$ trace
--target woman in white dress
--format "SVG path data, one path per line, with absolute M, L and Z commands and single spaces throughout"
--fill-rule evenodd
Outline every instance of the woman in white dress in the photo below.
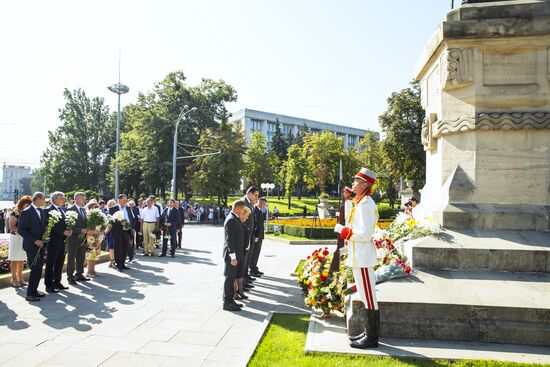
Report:
M 33 199 L 29 196 L 22 196 L 18 202 L 15 208 L 10 215 L 9 219 L 10 241 L 8 251 L 8 260 L 10 260 L 10 268 L 12 277 L 11 286 L 16 288 L 22 286 L 26 286 L 27 284 L 22 278 L 22 273 L 24 266 L 24 262 L 27 258 L 26 253 L 23 249 L 23 240 L 18 231 L 18 222 L 20 214 L 26 208 L 31 205 Z

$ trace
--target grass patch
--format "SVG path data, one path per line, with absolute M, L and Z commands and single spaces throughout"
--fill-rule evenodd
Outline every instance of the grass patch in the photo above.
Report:
M 297 274 L 301 274 L 303 271 L 304 265 L 306 261 L 306 260 L 301 259 L 303 260 L 300 260 L 295 270 L 296 275 Z
M 309 315 L 275 314 L 273 318 L 249 363 L 248 367 L 285 367 L 289 366 L 298 367 L 336 366 L 357 367 L 417 366 L 426 367 L 440 367 L 444 366 L 463 367 L 471 367 L 475 366 L 486 367 L 520 367 L 535 366 L 539 367 L 544 365 L 478 360 L 471 360 L 451 361 L 382 357 L 329 353 L 319 353 L 305 355 L 304 350 L 309 320 Z
M 288 240 L 294 240 L 298 241 L 311 240 L 311 239 L 305 237 L 293 236 L 284 234 L 280 234 L 276 236 L 272 234 L 269 234 L 265 236 L 271 238 L 278 238 Z

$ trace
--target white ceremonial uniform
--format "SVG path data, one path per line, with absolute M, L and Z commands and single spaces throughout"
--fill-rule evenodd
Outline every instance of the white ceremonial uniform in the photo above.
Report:
M 372 238 L 375 227 L 378 220 L 378 211 L 375 203 L 370 196 L 365 195 L 355 206 L 349 199 L 345 204 L 346 227 L 351 228 L 351 235 L 347 237 L 348 251 L 348 255 L 346 265 L 352 267 L 358 293 L 366 308 L 370 310 L 378 310 L 378 306 L 375 289 L 375 277 L 374 266 L 378 264 L 374 242 Z

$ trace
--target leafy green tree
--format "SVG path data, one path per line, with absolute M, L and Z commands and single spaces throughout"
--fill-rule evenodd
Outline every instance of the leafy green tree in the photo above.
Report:
M 309 134 L 304 137 L 304 144 L 303 148 L 307 157 L 307 174 L 304 179 L 310 189 L 314 189 L 318 187 L 321 193 L 326 193 L 328 185 L 336 185 L 338 177 L 339 162 L 343 155 L 343 142 L 342 138 L 338 138 L 331 132 L 325 131 L 320 134 Z
M 140 93 L 137 102 L 124 108 L 128 129 L 122 138 L 130 140 L 130 144 L 124 144 L 121 159 L 137 153 L 135 147 L 139 147 L 140 152 L 126 165 L 124 173 L 130 176 L 121 178 L 132 187 L 138 187 L 148 193 L 155 193 L 163 198 L 170 185 L 172 174 L 173 137 L 177 119 L 184 105 L 198 109 L 188 115 L 180 124 L 177 132 L 180 145 L 177 155 L 188 155 L 192 149 L 188 146 L 198 146 L 200 136 L 209 129 L 216 128 L 219 124 L 228 120 L 229 114 L 225 104 L 236 100 L 237 96 L 234 88 L 222 81 L 203 79 L 198 86 L 190 86 L 186 84 L 186 77 L 182 71 L 176 71 L 168 74 L 163 80 L 155 85 L 152 91 L 146 94 Z M 182 187 L 184 194 L 188 195 L 190 177 L 188 167 L 192 164 L 192 160 L 178 160 L 177 188 Z
M 417 81 L 411 83 L 410 87 L 394 93 L 387 99 L 388 107 L 386 112 L 379 117 L 379 121 L 382 129 L 386 137 L 383 143 L 383 150 L 385 158 L 385 162 L 388 168 L 388 174 L 395 179 L 402 177 L 406 179 L 414 179 L 418 181 L 423 181 L 425 177 L 425 154 L 421 140 L 421 130 L 422 124 L 425 114 L 420 102 L 420 87 Z
M 243 156 L 245 149 L 245 138 L 240 128 L 235 128 L 234 126 L 224 122 L 217 127 L 208 129 L 203 133 L 199 139 L 199 145 L 202 149 L 193 152 L 197 155 L 208 153 L 213 149 L 220 150 L 221 154 L 197 157 L 193 162 L 189 168 L 190 184 L 194 192 L 200 193 L 206 195 L 216 194 L 218 198 L 218 205 L 228 206 L 228 196 L 231 191 L 238 189 L 241 177 L 240 172 L 244 168 Z
M 31 183 L 33 178 L 31 177 L 24 177 L 19 179 L 19 183 L 21 190 L 20 188 L 19 196 L 26 195 L 32 195 Z
M 110 147 L 115 144 L 115 127 L 109 115 L 109 110 L 103 99 L 98 97 L 91 99 L 80 89 L 72 91 L 65 89 L 64 94 L 66 102 L 64 107 L 59 110 L 62 124 L 54 131 L 48 132 L 49 146 L 43 154 L 41 162 L 40 174 L 46 179 L 47 187 L 53 190 L 69 191 L 80 187 L 84 187 L 98 191 L 105 186 L 107 179 L 104 174 L 108 169 L 109 163 L 112 158 Z
M 259 187 L 261 183 L 273 181 L 274 173 L 271 164 L 276 156 L 267 150 L 266 138 L 260 131 L 254 131 L 244 156 L 244 167 L 242 170 L 242 174 L 246 175 L 249 184 L 253 184 Z
M 307 125 L 308 124 L 304 124 L 304 125 L 299 127 L 298 130 L 296 137 L 294 139 L 293 144 L 297 144 L 299 146 L 303 146 L 305 136 L 311 133 L 311 131 Z
M 291 207 L 292 190 L 296 189 L 299 200 L 301 197 L 301 185 L 303 182 L 304 173 L 307 169 L 307 162 L 303 148 L 295 144 L 294 144 L 289 147 L 287 160 L 283 164 L 282 170 L 286 177 L 285 188 L 288 199 L 288 207 Z
M 284 135 L 281 130 L 279 122 L 277 118 L 275 125 L 275 131 L 272 138 L 270 148 L 277 156 L 281 162 L 287 159 L 287 151 L 288 147 L 287 142 Z

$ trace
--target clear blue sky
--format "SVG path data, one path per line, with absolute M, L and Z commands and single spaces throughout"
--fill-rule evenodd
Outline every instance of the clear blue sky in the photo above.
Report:
M 36 165 L 48 142 L 47 132 L 59 125 L 58 110 L 63 104 L 62 89 L 83 88 L 90 97 L 101 96 L 116 110 L 116 96 L 107 91 L 106 86 L 118 81 L 118 49 L 122 48 L 122 82 L 130 86 L 130 93 L 123 96 L 122 105 L 136 101 L 137 92 L 147 92 L 170 71 L 183 69 L 192 85 L 204 78 L 222 79 L 236 88 L 240 99 L 229 107 L 231 111 L 245 107 L 363 128 L 379 130 L 377 118 L 385 109 L 387 97 L 394 91 L 407 87 L 413 76 L 416 63 L 427 41 L 450 7 L 450 0 L 369 0 L 327 1 L 301 0 L 263 1 L 259 0 L 101 1 L 8 1 L 0 3 L 0 33 L 2 37 L 0 64 L 0 162 L 18 163 Z

